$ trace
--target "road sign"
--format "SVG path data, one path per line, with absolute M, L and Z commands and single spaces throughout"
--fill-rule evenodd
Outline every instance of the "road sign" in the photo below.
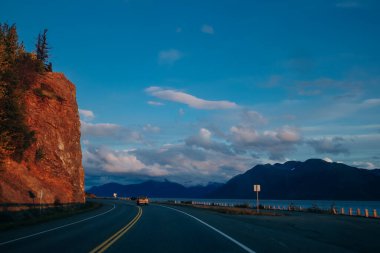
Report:
M 256 203 L 257 213 L 259 213 L 259 193 L 261 190 L 261 186 L 259 185 L 254 185 L 253 189 L 254 191 L 255 193 L 256 191 Z

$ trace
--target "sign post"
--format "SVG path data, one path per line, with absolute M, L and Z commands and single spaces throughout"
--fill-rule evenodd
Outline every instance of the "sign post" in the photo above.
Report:
M 42 208 L 42 201 L 43 195 L 43 191 L 41 188 L 40 195 L 40 214 L 41 216 Z
M 257 213 L 259 213 L 259 193 L 261 190 L 261 186 L 259 185 L 254 185 L 253 189 L 257 196 L 255 197 L 257 197 L 256 200 Z

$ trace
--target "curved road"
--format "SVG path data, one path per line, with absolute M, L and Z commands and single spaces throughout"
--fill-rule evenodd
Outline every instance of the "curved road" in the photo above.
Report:
M 380 234 L 380 220 L 312 214 L 296 214 L 280 217 L 227 215 L 193 208 L 164 206 L 152 204 L 148 206 L 138 207 L 132 202 L 116 200 L 97 200 L 104 204 L 100 209 L 47 223 L 15 229 L 0 233 L 0 252 L 152 252 L 380 252 L 379 238 Z

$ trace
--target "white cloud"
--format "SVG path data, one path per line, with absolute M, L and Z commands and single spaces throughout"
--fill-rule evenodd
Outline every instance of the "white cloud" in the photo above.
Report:
M 258 134 L 255 129 L 250 128 L 246 127 L 238 126 L 234 126 L 230 128 L 230 131 L 235 142 L 240 143 L 252 143 L 258 140 Z
M 202 24 L 201 30 L 203 33 L 210 34 L 214 34 L 214 28 L 210 25 L 204 24 L 203 26 Z
M 328 157 L 324 157 L 326 158 L 323 158 L 323 160 L 329 163 L 332 163 L 334 161 L 330 158 Z
M 238 157 L 228 153 L 218 152 L 211 148 L 200 148 L 196 145 L 180 144 L 169 144 L 157 149 L 139 149 L 134 152 L 138 159 L 148 166 L 155 165 L 168 171 L 170 173 L 164 178 L 172 179 L 177 182 L 184 183 L 191 181 L 197 183 L 206 183 L 210 181 L 216 181 L 223 182 L 235 175 L 244 171 L 251 166 L 253 161 L 252 158 Z
M 196 146 L 189 146 L 185 144 L 168 144 L 157 148 L 151 149 L 121 150 L 115 150 L 104 147 L 87 147 L 83 153 L 83 162 L 87 176 L 99 175 L 111 177 L 108 181 L 115 181 L 115 177 L 138 178 L 145 180 L 152 179 L 167 179 L 184 184 L 191 185 L 203 183 L 208 183 L 209 181 L 220 182 L 224 182 L 239 173 L 243 172 L 252 165 L 252 158 L 236 157 L 232 155 L 219 152 L 209 149 L 201 149 Z
M 154 101 L 149 101 L 147 102 L 149 105 L 156 106 L 163 106 L 164 104 L 160 102 Z
M 295 128 L 291 128 L 291 127 L 286 126 L 284 127 L 278 131 L 277 136 L 280 140 L 287 142 L 297 142 L 300 140 L 300 136 L 298 132 Z
M 260 134 L 253 128 L 242 126 L 234 126 L 229 130 L 232 134 L 233 140 L 238 143 L 248 145 L 253 144 L 251 145 L 259 144 L 265 146 L 275 144 L 276 142 L 289 143 L 294 143 L 299 142 L 301 138 L 298 132 L 295 128 L 290 128 L 292 127 L 285 126 L 281 128 L 276 131 L 271 131 L 267 130 Z
M 252 127 L 241 125 L 230 127 L 230 135 L 228 139 L 233 145 L 235 150 L 240 151 L 250 152 L 252 151 L 262 153 L 268 153 L 271 160 L 283 161 L 285 158 L 285 154 L 295 149 L 296 145 L 301 144 L 301 138 L 299 133 L 297 129 L 285 126 L 275 131 L 267 130 L 260 133 Z
M 98 124 L 89 123 L 81 121 L 81 131 L 83 135 L 92 136 L 108 136 L 113 135 L 113 134 L 121 129 L 121 126 L 115 124 L 107 123 L 96 123 Z
M 205 140 L 210 140 L 211 136 L 211 132 L 207 129 L 203 128 L 201 128 L 199 134 L 200 137 Z
M 136 157 L 125 152 L 121 153 L 113 153 L 109 152 L 109 153 L 104 154 L 100 157 L 104 158 L 105 164 L 104 168 L 109 172 L 136 172 L 144 168 L 144 164 L 139 161 Z
M 360 7 L 360 4 L 354 1 L 344 1 L 336 3 L 336 5 L 335 6 L 339 8 L 355 8 Z
M 159 88 L 161 87 L 148 87 L 145 91 L 152 96 L 162 99 L 166 100 L 185 104 L 193 108 L 200 109 L 212 110 L 219 109 L 231 109 L 238 108 L 237 104 L 233 102 L 227 101 L 215 101 L 205 100 L 183 92 L 174 90 Z
M 346 145 L 346 141 L 344 138 L 338 137 L 328 137 L 324 138 L 320 138 L 308 139 L 306 143 L 310 145 L 317 153 L 322 154 L 332 154 L 336 155 L 343 154 L 349 154 L 349 151 Z
M 134 155 L 131 151 L 125 150 L 121 151 L 117 150 L 112 150 L 105 147 L 99 147 L 101 148 L 86 149 L 83 155 L 84 166 L 91 175 L 97 172 L 115 174 L 121 174 L 144 175 L 154 177 L 164 176 L 168 174 L 166 170 L 156 165 L 147 166 Z
M 152 124 L 148 124 L 144 126 L 143 129 L 144 132 L 156 133 L 160 132 L 160 128 L 156 126 L 150 125 Z
M 268 123 L 268 121 L 264 116 L 257 112 L 252 110 L 245 109 L 244 111 L 243 109 L 242 116 L 241 114 L 243 124 L 252 125 L 263 125 L 267 123 Z
M 170 49 L 168 50 L 164 50 L 159 52 L 158 56 L 158 60 L 159 64 L 172 64 L 177 61 L 181 59 L 183 56 L 183 55 L 179 50 L 175 49 Z
M 87 120 L 89 121 L 95 118 L 95 116 L 93 112 L 94 111 L 82 109 L 79 109 L 79 112 L 80 116 L 83 120 Z
M 193 147 L 197 147 L 216 152 L 219 152 L 228 155 L 232 155 L 234 154 L 229 145 L 223 142 L 219 142 L 212 140 L 212 135 L 211 131 L 205 128 L 201 128 L 198 133 L 199 134 L 190 137 L 185 140 L 185 144 L 188 146 Z
M 138 141 L 142 138 L 140 134 L 127 128 L 116 124 L 106 123 L 97 123 L 95 124 L 81 121 L 81 131 L 83 138 L 90 138 L 88 137 L 97 138 L 106 138 L 115 140 L 120 141 Z
M 373 163 L 369 162 L 353 162 L 354 167 L 355 166 L 357 166 L 367 169 L 375 169 L 376 167 Z
M 374 98 L 370 99 L 367 99 L 362 102 L 362 106 L 365 107 L 371 107 L 380 106 L 380 98 Z

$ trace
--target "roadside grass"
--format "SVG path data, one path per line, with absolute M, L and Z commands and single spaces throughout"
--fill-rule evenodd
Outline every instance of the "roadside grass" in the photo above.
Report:
M 33 208 L 28 210 L 16 211 L 6 211 L 0 212 L 0 231 L 8 230 L 13 228 L 37 224 L 71 216 L 100 208 L 102 204 L 96 202 L 88 201 L 85 204 L 68 206 L 58 205 L 54 207 L 41 209 L 37 208 Z
M 252 209 L 247 207 L 236 207 L 214 206 L 208 206 L 204 205 L 190 204 L 180 203 L 176 204 L 168 202 L 160 202 L 160 204 L 163 204 L 175 206 L 191 207 L 195 208 L 208 210 L 220 213 L 234 215 L 246 215 L 267 216 L 283 216 L 286 214 L 265 210 L 261 210 L 257 213 L 256 209 Z
M 205 209 L 221 213 L 235 215 L 251 215 L 270 216 L 281 216 L 284 214 L 274 213 L 276 212 L 271 212 L 264 210 L 260 210 L 258 213 L 256 210 L 247 208 L 233 207 L 227 207 L 213 206 L 209 206 L 195 205 L 194 207 L 202 209 Z

